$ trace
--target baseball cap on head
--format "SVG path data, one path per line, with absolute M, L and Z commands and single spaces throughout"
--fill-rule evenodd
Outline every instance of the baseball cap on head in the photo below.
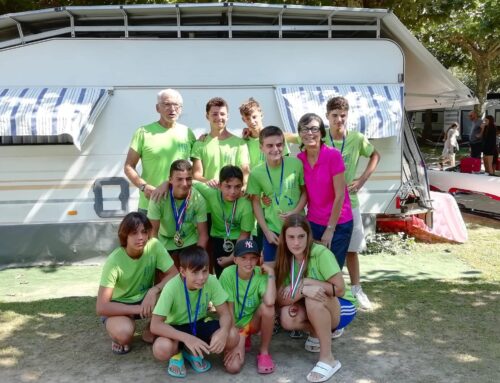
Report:
M 251 239 L 244 239 L 237 241 L 237 242 L 235 246 L 234 253 L 234 257 L 239 257 L 249 253 L 254 253 L 258 255 L 260 254 L 259 246 L 258 246 L 257 242 Z

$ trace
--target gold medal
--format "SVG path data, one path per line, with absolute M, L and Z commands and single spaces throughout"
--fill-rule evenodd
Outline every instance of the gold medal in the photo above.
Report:
M 180 232 L 176 232 L 173 238 L 174 240 L 175 245 L 178 247 L 182 247 L 184 243 L 184 242 L 181 236 Z
M 226 238 L 225 240 L 224 238 L 223 249 L 226 253 L 232 253 L 234 249 L 234 245 L 232 241 L 230 239 Z

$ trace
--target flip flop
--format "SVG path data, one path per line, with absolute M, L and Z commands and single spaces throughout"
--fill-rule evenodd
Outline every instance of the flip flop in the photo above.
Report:
M 198 356 L 191 355 L 188 351 L 184 350 L 182 352 L 184 359 L 188 361 L 192 368 L 196 373 L 202 373 L 208 371 L 211 367 L 211 363 L 203 358 Z M 201 367 L 199 366 L 204 366 L 205 367 Z
M 320 344 L 319 339 L 311 336 L 309 336 L 306 341 L 304 346 L 305 350 L 306 350 L 313 353 L 319 353 L 320 351 Z
M 167 372 L 170 376 L 178 378 L 185 378 L 186 376 L 186 370 L 182 353 L 178 353 L 170 358 L 167 370 Z M 174 371 L 171 367 L 177 367 L 177 368 L 179 372 Z
M 127 354 L 130 350 L 130 346 L 128 345 L 122 345 L 114 341 L 112 341 L 111 345 L 111 349 L 114 354 L 118 355 L 122 355 Z
M 337 360 L 333 367 L 326 363 L 320 361 L 316 363 L 315 367 L 312 369 L 306 377 L 307 381 L 315 383 L 324 382 L 330 379 L 341 367 L 341 363 Z M 311 376 L 312 372 L 318 374 L 323 376 L 315 381 Z
M 269 354 L 258 354 L 257 357 L 257 365 L 258 373 L 263 374 L 268 374 L 274 372 L 275 366 L 275 364 L 272 358 Z

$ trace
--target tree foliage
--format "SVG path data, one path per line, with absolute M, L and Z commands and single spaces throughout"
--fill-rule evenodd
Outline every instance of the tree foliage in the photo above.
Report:
M 500 0 L 381 0 L 333 0 L 329 1 L 313 0 L 269 0 L 263 2 L 275 4 L 325 5 L 372 8 L 390 8 L 399 18 L 445 67 L 449 68 L 454 74 L 475 91 L 481 104 L 485 101 L 487 92 L 498 90 L 500 83 L 500 38 L 499 34 L 500 16 Z M 218 2 L 217 0 L 190 0 L 184 1 L 164 0 L 0 0 L 0 14 L 64 6 L 112 5 L 125 4 L 161 4 L 189 2 L 195 3 Z M 255 2 L 251 0 L 240 0 L 240 2 Z

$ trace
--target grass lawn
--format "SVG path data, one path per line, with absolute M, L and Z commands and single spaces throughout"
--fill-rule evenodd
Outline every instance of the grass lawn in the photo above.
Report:
M 333 349 L 343 366 L 331 381 L 340 382 L 496 382 L 500 374 L 500 327 L 497 322 L 500 315 L 500 222 L 466 216 L 470 241 L 463 245 L 437 244 L 412 244 L 394 255 L 387 253 L 372 254 L 360 257 L 362 272 L 366 277 L 364 288 L 376 307 L 370 312 L 361 312 L 342 337 L 334 342 Z M 65 267 L 0 270 L 0 382 L 77 382 L 98 381 L 115 382 L 138 381 L 150 382 L 167 381 L 164 364 L 153 360 L 149 346 L 136 340 L 131 353 L 121 357 L 111 355 L 109 342 L 95 314 L 95 299 L 100 271 L 100 266 L 73 266 Z M 286 333 L 280 333 L 273 340 L 271 349 L 278 368 L 272 376 L 264 379 L 255 373 L 255 350 L 251 354 L 245 369 L 236 377 L 223 373 L 219 362 L 215 361 L 213 371 L 204 375 L 189 374 L 189 381 L 209 382 L 270 381 L 289 382 L 304 381 L 317 356 L 303 351 L 303 340 L 290 340 Z

